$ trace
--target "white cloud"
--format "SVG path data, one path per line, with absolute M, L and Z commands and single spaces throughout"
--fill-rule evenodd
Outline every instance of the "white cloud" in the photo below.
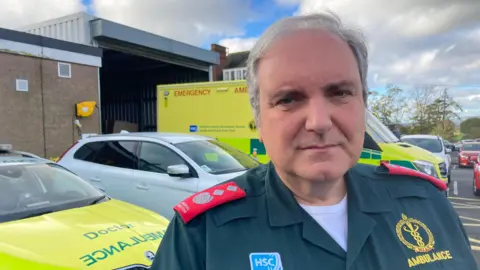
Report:
M 275 0 L 279 5 L 290 5 L 298 3 L 298 9 L 294 14 L 305 14 L 326 9 L 334 11 L 342 17 L 346 23 L 361 27 L 367 36 L 370 53 L 369 85 L 373 88 L 383 87 L 388 83 L 403 85 L 410 87 L 416 84 L 433 84 L 451 87 L 450 93 L 466 111 L 462 115 L 480 114 L 478 109 L 480 90 L 480 22 L 480 2 L 476 0 L 424 0 L 416 1 L 410 0 L 394 1 L 372 0 Z M 219 41 L 235 51 L 253 47 L 252 37 L 245 37 Z M 478 86 L 465 89 L 454 89 L 455 85 L 474 85 Z
M 222 39 L 219 43 L 219 44 L 228 48 L 228 52 L 231 53 L 243 51 L 247 51 L 251 49 L 257 40 L 257 38 L 229 38 L 225 39 Z
M 13 29 L 39 22 L 71 14 L 80 11 L 84 11 L 86 9 L 81 0 L 2 0 L 0 11 L 0 27 L 4 28 Z
M 204 43 L 216 40 L 225 36 L 236 36 L 244 34 L 244 25 L 252 18 L 253 14 L 250 8 L 249 1 L 241 0 L 204 0 L 200 1 L 184 0 L 166 1 L 168 0 L 119 0 L 115 1 L 111 0 L 92 0 L 92 9 L 97 16 L 157 34 L 180 41 L 199 46 L 203 45 Z

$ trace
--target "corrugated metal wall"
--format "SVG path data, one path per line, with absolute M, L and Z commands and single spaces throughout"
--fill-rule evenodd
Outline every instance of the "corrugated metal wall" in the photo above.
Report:
M 89 21 L 97 18 L 85 12 L 80 12 L 74 14 L 50 20 L 16 29 L 16 30 L 29 33 L 71 42 L 89 45 L 94 45 L 90 35 L 90 26 Z
M 156 108 L 157 96 L 156 86 L 159 84 L 166 84 L 196 82 L 208 81 L 208 72 L 201 71 L 178 66 L 168 65 L 167 67 L 159 68 L 140 72 L 142 73 L 131 73 L 120 76 L 119 74 L 101 77 L 101 106 L 103 120 L 117 120 L 135 123 L 139 124 L 139 131 L 156 131 L 157 119 L 157 112 Z M 105 126 L 103 131 L 105 133 Z

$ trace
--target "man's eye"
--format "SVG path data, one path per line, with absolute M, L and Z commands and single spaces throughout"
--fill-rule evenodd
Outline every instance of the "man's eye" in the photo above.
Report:
M 289 104 L 294 102 L 294 99 L 290 98 L 284 98 L 280 100 L 276 103 L 279 105 Z
M 336 91 L 333 95 L 336 97 L 346 97 L 351 95 L 352 93 L 351 91 L 345 90 L 343 91 Z

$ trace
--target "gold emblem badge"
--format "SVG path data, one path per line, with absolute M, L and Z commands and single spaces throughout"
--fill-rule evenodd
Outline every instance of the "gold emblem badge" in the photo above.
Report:
M 413 250 L 418 253 L 421 252 L 425 253 L 433 250 L 435 243 L 434 237 L 432 233 L 428 227 L 422 222 L 418 220 L 408 217 L 404 214 L 402 214 L 402 219 L 397 223 L 396 228 L 396 233 L 400 241 L 408 248 Z M 423 231 L 423 236 L 421 235 Z

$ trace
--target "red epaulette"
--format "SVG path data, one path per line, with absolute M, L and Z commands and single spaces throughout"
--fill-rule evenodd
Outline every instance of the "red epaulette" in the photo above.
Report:
M 202 191 L 192 195 L 184 200 L 178 204 L 173 208 L 180 216 L 185 224 L 187 223 L 200 214 L 219 205 L 245 197 L 246 197 L 246 192 L 242 189 L 235 183 L 232 181 L 220 185 L 214 186 Z
M 401 175 L 417 177 L 428 181 L 438 188 L 438 189 L 442 191 L 446 191 L 448 187 L 447 186 L 444 182 L 439 179 L 425 173 L 398 165 L 389 164 L 388 162 L 381 162 L 380 166 L 387 168 L 389 176 L 390 175 Z

